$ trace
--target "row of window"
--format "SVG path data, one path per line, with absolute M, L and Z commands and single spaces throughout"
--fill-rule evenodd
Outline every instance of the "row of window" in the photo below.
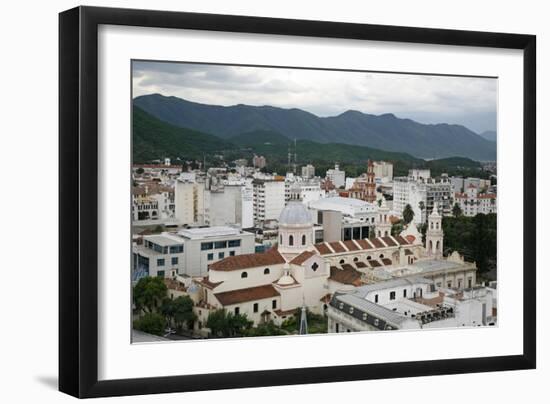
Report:
M 157 266 L 165 266 L 166 261 L 164 258 L 161 258 L 157 259 Z M 178 265 L 179 261 L 179 258 L 177 257 L 171 257 L 171 265 Z
M 259 303 L 254 303 L 253 306 L 253 312 L 256 313 L 259 311 Z M 277 309 L 277 300 L 272 300 L 272 309 Z M 240 307 L 235 307 L 234 309 L 234 313 L 235 315 L 239 315 L 240 313 Z
M 290 235 L 288 239 L 288 244 L 289 246 L 293 246 L 294 244 L 294 239 L 293 235 Z M 302 235 L 301 240 L 301 245 L 304 246 L 306 245 L 306 235 Z M 280 235 L 280 243 L 283 244 L 283 237 L 284 236 Z
M 242 240 L 239 239 L 235 240 L 221 241 L 211 242 L 207 242 L 201 243 L 201 250 L 203 251 L 215 249 L 219 249 L 239 247 L 241 246 L 241 241 Z
M 214 253 L 208 253 L 207 256 L 207 260 L 210 261 L 214 260 Z M 225 258 L 225 253 L 223 252 L 219 252 L 218 255 L 218 259 L 222 259 Z M 229 256 L 235 256 L 235 251 L 229 251 Z
M 165 254 L 172 253 L 170 254 L 182 253 L 184 252 L 184 248 L 183 244 L 179 245 L 174 245 L 169 247 L 167 246 L 161 246 L 148 240 L 145 240 L 144 243 L 145 247 L 149 248 L 159 253 Z
M 248 277 L 248 273 L 245 271 L 244 270 L 241 274 L 241 278 L 246 278 Z M 266 275 L 270 274 L 270 270 L 269 268 L 265 268 L 264 271 L 264 275 Z

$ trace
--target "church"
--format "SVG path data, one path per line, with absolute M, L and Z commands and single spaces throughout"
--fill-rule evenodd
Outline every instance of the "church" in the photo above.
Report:
M 467 262 L 456 252 L 447 258 L 443 256 L 444 235 L 441 225 L 442 219 L 436 205 L 429 217 L 425 246 L 415 225 L 411 225 L 397 236 L 392 236 L 388 209 L 384 201 L 378 209 L 375 227 L 375 237 L 367 239 L 314 243 L 314 232 L 311 214 L 300 201 L 289 201 L 279 217 L 279 235 L 278 244 L 266 252 L 231 256 L 210 265 L 207 277 L 195 279 L 189 293 L 196 304 L 200 329 L 205 323 L 211 310 L 222 309 L 238 314 L 245 314 L 256 325 L 270 320 L 278 325 L 304 307 L 317 314 L 326 314 L 332 299 L 337 294 L 365 286 L 397 279 L 416 279 L 421 278 L 430 282 L 434 288 L 466 288 L 476 284 L 476 264 Z

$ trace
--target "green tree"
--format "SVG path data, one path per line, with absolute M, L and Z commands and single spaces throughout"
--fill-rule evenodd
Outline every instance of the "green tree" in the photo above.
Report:
M 403 220 L 400 220 L 392 224 L 391 232 L 392 236 L 396 236 L 400 234 L 403 230 L 404 226 L 403 225 Z
M 455 203 L 452 210 L 452 213 L 455 218 L 459 217 L 463 215 L 462 209 L 460 207 L 458 203 Z
M 244 336 L 263 336 L 282 335 L 286 335 L 287 333 L 273 323 L 273 320 L 265 323 L 260 324 L 256 327 L 252 327 L 244 331 Z
M 229 313 L 222 309 L 211 312 L 208 317 L 206 325 L 211 331 L 214 336 L 221 337 L 230 337 L 242 335 L 252 326 L 253 322 L 249 320 L 246 315 Z
M 165 327 L 165 318 L 161 314 L 155 313 L 147 313 L 139 319 L 133 322 L 133 328 L 137 330 L 156 335 L 163 335 Z
M 174 321 L 177 329 L 181 329 L 185 326 L 188 328 L 193 328 L 193 323 L 196 321 L 197 317 L 193 310 L 193 303 L 192 299 L 188 296 L 180 296 L 173 300 L 173 305 L 174 311 Z
M 410 204 L 407 204 L 404 209 L 403 212 L 403 220 L 405 225 L 408 225 L 413 220 L 414 216 L 414 212 Z
M 142 310 L 147 313 L 152 313 L 155 309 L 160 301 L 166 296 L 167 288 L 162 277 L 145 277 L 140 279 L 134 287 L 133 292 L 133 300 L 137 309 Z

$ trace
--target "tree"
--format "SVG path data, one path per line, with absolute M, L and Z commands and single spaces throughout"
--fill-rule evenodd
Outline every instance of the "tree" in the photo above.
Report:
M 219 337 L 229 337 L 241 335 L 252 326 L 253 322 L 247 319 L 247 315 L 228 313 L 223 309 L 213 311 L 209 314 L 206 325 L 211 331 L 214 336 Z
M 133 322 L 133 328 L 137 330 L 156 335 L 163 335 L 165 327 L 165 318 L 161 314 L 155 313 L 146 313 L 143 317 Z
M 148 313 L 152 313 L 157 306 L 158 302 L 166 296 L 167 288 L 162 278 L 158 277 L 145 277 L 140 279 L 133 289 L 133 300 L 137 309 L 142 310 Z
M 455 218 L 462 216 L 463 212 L 458 203 L 455 203 L 452 210 L 452 213 Z
M 273 320 L 265 323 L 260 324 L 256 327 L 248 328 L 250 329 L 245 330 L 244 335 L 247 336 L 263 336 L 282 335 L 286 335 L 287 333 L 273 323 Z
M 403 220 L 400 220 L 392 224 L 391 233 L 392 236 L 396 236 L 400 234 L 403 230 Z
M 174 300 L 172 305 L 174 310 L 174 321 L 177 329 L 182 329 L 184 325 L 188 328 L 193 328 L 193 323 L 196 321 L 197 317 L 193 310 L 193 303 L 192 299 L 188 296 L 179 296 Z
M 404 209 L 403 212 L 403 216 L 404 224 L 407 225 L 413 220 L 415 214 L 410 204 L 407 204 Z

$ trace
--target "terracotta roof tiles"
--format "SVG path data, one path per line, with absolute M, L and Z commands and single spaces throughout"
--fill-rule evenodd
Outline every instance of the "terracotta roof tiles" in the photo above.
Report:
M 230 271 L 249 268 L 272 265 L 283 264 L 286 262 L 282 255 L 275 249 L 273 248 L 264 253 L 255 253 L 231 256 L 214 263 L 210 265 L 209 269 L 219 271 Z
M 242 289 L 224 292 L 214 294 L 220 303 L 224 306 L 265 299 L 273 297 L 280 296 L 279 292 L 270 284 L 260 286 Z

